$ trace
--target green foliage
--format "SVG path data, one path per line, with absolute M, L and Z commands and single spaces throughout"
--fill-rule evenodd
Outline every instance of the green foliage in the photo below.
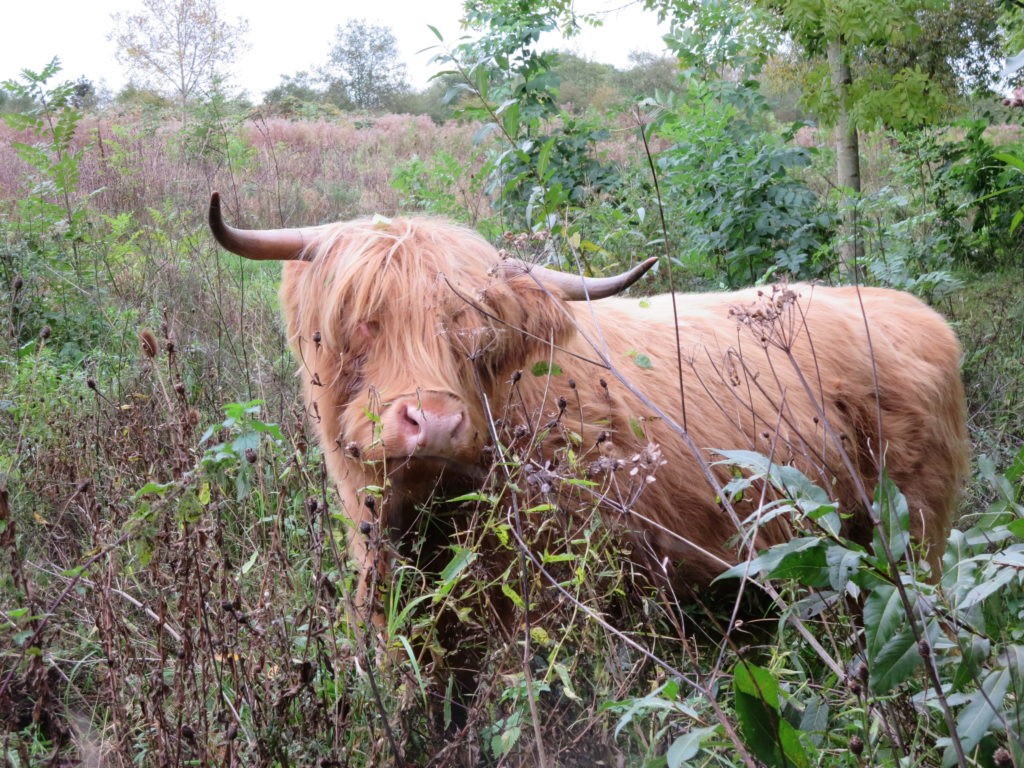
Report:
M 76 85 L 69 81 L 50 87 L 48 82 L 61 71 L 59 60 L 55 58 L 40 71 L 22 70 L 21 81 L 7 80 L 2 84 L 3 90 L 15 100 L 27 105 L 25 112 L 9 112 L 4 115 L 5 122 L 16 130 L 28 130 L 39 139 L 39 143 L 14 142 L 19 156 L 35 173 L 33 194 L 21 203 L 23 219 L 36 222 L 41 230 L 63 218 L 66 227 L 65 236 L 72 241 L 80 236 L 82 215 L 75 207 L 72 199 L 77 189 L 80 164 L 84 151 L 72 144 L 83 113 L 73 107 Z
M 496 198 L 497 209 L 512 227 L 560 229 L 563 218 L 600 193 L 612 190 L 620 183 L 616 169 L 596 158 L 596 144 L 608 136 L 607 130 L 591 119 L 573 117 L 558 108 L 557 95 L 559 80 L 555 70 L 556 54 L 538 51 L 537 43 L 541 35 L 556 28 L 559 9 L 548 7 L 527 8 L 492 3 L 475 5 L 467 14 L 468 24 L 484 31 L 479 39 L 463 43 L 439 59 L 453 68 L 441 74 L 462 77 L 450 91 L 450 99 L 461 98 L 460 115 L 481 121 L 480 140 L 493 133 L 501 137 L 500 145 L 484 166 L 489 179 L 487 192 Z M 472 95 L 473 103 L 461 97 Z
M 392 185 L 399 194 L 399 205 L 403 211 L 419 211 L 467 223 L 483 232 L 493 229 L 487 222 L 488 211 L 481 210 L 480 203 L 482 180 L 476 170 L 475 165 L 444 150 L 439 150 L 426 160 L 417 156 L 395 168 Z M 498 231 L 488 233 L 497 237 Z
M 804 536 L 773 547 L 729 571 L 723 578 L 783 578 L 820 590 L 819 599 L 827 601 L 847 596 L 863 598 L 863 688 L 867 706 L 908 688 L 921 712 L 935 711 L 952 729 L 936 742 L 944 766 L 958 764 L 958 754 L 979 752 L 990 760 L 1008 723 L 1017 721 L 1016 696 L 1009 681 L 1018 680 L 1024 660 L 1005 608 L 1016 618 L 1024 609 L 1020 570 L 1024 516 L 1021 482 L 1024 448 L 1005 475 L 998 474 L 990 462 L 982 460 L 982 472 L 997 494 L 988 511 L 963 530 L 952 531 L 939 590 L 915 564 L 909 545 L 910 514 L 905 499 L 884 476 L 874 493 L 873 517 L 878 521 L 870 550 L 843 539 L 837 527 L 812 511 L 821 508 L 821 492 L 792 468 L 778 467 L 748 452 L 724 452 L 728 462 L 746 470 L 733 484 L 734 493 L 763 477 L 787 496 L 766 515 L 762 509 L 756 517 L 757 526 L 784 509 Z M 734 675 L 737 715 L 750 750 L 768 765 L 806 765 L 799 732 L 780 716 L 782 690 L 771 672 L 741 661 Z M 1011 734 L 1009 740 L 1012 750 L 1017 737 Z M 787 613 L 780 622 L 794 617 Z
M 1019 151 L 1016 145 L 998 147 L 993 143 L 986 121 L 975 120 L 958 123 L 954 129 L 914 134 L 900 138 L 907 143 L 903 153 L 906 161 L 898 168 L 918 184 L 908 187 L 915 192 L 920 192 L 922 205 L 935 210 L 940 233 L 948 242 L 947 249 L 953 259 L 983 271 L 1002 266 L 1021 263 L 1024 256 L 1014 229 L 1015 216 L 1024 206 L 1024 188 L 1019 171 L 1003 159 Z
M 733 680 L 734 706 L 745 741 L 750 747 L 753 754 L 766 765 L 775 768 L 805 768 L 811 764 L 807 753 L 800 741 L 798 730 L 782 716 L 782 700 L 779 686 L 771 671 L 740 660 L 734 671 Z
M 680 263 L 688 272 L 707 275 L 724 274 L 729 285 L 746 284 L 760 280 L 767 272 L 805 277 L 821 274 L 826 266 L 815 260 L 834 224 L 834 217 L 797 174 L 811 162 L 809 153 L 772 133 L 763 126 L 764 103 L 752 86 L 712 85 L 693 80 L 685 101 L 663 105 L 650 133 L 672 144 L 657 156 L 670 220 L 678 240 L 675 245 Z

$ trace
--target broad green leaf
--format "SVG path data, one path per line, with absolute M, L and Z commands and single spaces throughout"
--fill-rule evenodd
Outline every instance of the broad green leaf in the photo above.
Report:
M 882 695 L 911 677 L 921 665 L 922 661 L 914 635 L 908 623 L 903 604 L 895 587 L 888 585 L 879 585 L 869 595 L 864 608 L 864 620 L 871 687 L 875 694 Z M 934 631 L 935 626 L 933 622 L 925 626 Z M 931 630 L 927 635 L 935 635 Z
M 691 730 L 678 737 L 670 746 L 666 754 L 666 762 L 667 768 L 681 768 L 689 760 L 698 754 L 704 741 L 717 733 L 717 727 L 706 727 Z
M 985 677 L 981 684 L 981 689 L 973 694 L 958 715 L 956 721 L 956 731 L 965 752 L 970 753 L 974 748 L 989 731 L 989 727 L 1001 706 L 1013 676 L 1008 669 L 1002 667 L 991 670 Z M 943 752 L 943 767 L 956 765 L 957 755 L 952 746 L 948 746 Z
M 162 496 L 167 492 L 167 490 L 173 487 L 174 483 L 163 483 L 149 482 L 140 489 L 133 495 L 133 499 L 138 499 L 143 496 L 152 494 Z
M 826 552 L 826 560 L 828 567 L 828 577 L 831 588 L 838 592 L 842 592 L 846 590 L 847 585 L 851 578 L 857 571 L 866 553 L 860 551 L 852 550 L 840 545 L 835 545 L 828 548 Z
M 775 768 L 803 768 L 810 765 L 810 760 L 799 739 L 797 730 L 782 717 L 778 683 L 769 671 L 756 665 L 741 661 L 734 670 L 733 686 L 735 697 L 735 707 L 744 741 L 754 755 L 766 765 Z
M 517 608 L 521 610 L 525 608 L 525 602 L 515 589 L 506 582 L 502 584 L 502 593 L 511 600 Z
M 876 526 L 873 539 L 876 563 L 884 570 L 889 568 L 880 536 L 884 536 L 891 554 L 896 564 L 900 563 L 906 555 L 910 541 L 909 530 L 910 511 L 905 498 L 884 472 L 874 492 L 873 513 L 881 523 L 881 533 Z
M 1018 576 L 1018 571 L 1010 566 L 998 569 L 994 574 L 988 573 L 983 581 L 968 591 L 966 595 L 957 603 L 957 608 L 961 611 L 965 611 L 982 602 L 992 595 L 999 591 L 1007 584 Z
M 440 577 L 441 583 L 435 595 L 435 602 L 449 593 L 457 581 L 460 575 L 478 557 L 477 552 L 469 548 L 456 546 L 453 557 L 441 572 Z
M 812 537 L 794 539 L 771 547 L 748 562 L 740 562 L 717 577 L 716 581 L 720 579 L 762 576 L 769 578 L 809 578 L 813 581 L 827 583 L 827 573 L 825 569 L 825 554 L 822 540 Z M 820 570 L 820 575 L 815 573 Z

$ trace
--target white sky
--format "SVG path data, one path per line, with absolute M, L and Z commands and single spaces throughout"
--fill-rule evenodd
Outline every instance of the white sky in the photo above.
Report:
M 372 23 L 390 27 L 397 38 L 410 83 L 419 89 L 439 67 L 429 64 L 432 54 L 419 52 L 438 43 L 427 24 L 437 27 L 447 43 L 455 43 L 463 33 L 458 24 L 462 7 L 462 0 L 374 0 L 370 2 L 311 0 L 219 0 L 222 16 L 233 21 L 240 16 L 249 20 L 248 49 L 236 63 L 233 81 L 258 101 L 264 92 L 278 84 L 282 75 L 289 75 L 324 64 L 337 26 L 350 18 L 363 18 Z M 0 80 L 16 78 L 23 67 L 38 71 L 54 56 L 61 58 L 61 80 L 85 77 L 116 92 L 127 80 L 106 37 L 112 27 L 111 13 L 142 9 L 139 0 L 33 0 L 6 4 L 0 35 Z M 576 0 L 577 11 L 602 13 L 606 24 L 568 42 L 548 41 L 547 47 L 569 49 L 590 59 L 624 67 L 633 50 L 661 52 L 665 49 L 653 13 L 642 10 L 636 0 Z

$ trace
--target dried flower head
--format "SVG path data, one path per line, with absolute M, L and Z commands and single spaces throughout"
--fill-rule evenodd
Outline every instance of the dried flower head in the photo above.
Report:
M 140 344 L 143 354 L 149 358 L 155 358 L 158 352 L 159 348 L 157 340 L 154 334 L 148 329 L 144 329 L 139 333 Z

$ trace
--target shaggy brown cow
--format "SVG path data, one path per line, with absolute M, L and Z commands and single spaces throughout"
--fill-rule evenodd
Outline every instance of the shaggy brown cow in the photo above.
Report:
M 729 542 L 758 499 L 724 505 L 719 492 L 727 470 L 709 466 L 715 448 L 747 448 L 801 469 L 838 499 L 850 536 L 870 542 L 872 525 L 865 508 L 882 464 L 908 500 L 918 552 L 937 570 L 967 462 L 964 394 L 958 371 L 961 347 L 943 318 L 912 296 L 890 290 L 809 286 L 679 296 L 662 295 L 643 300 L 607 296 L 622 290 L 651 265 L 647 262 L 623 277 L 591 281 L 506 260 L 477 233 L 431 219 L 360 220 L 304 229 L 263 231 L 236 230 L 223 223 L 216 193 L 210 206 L 210 225 L 222 246 L 247 258 L 287 260 L 280 294 L 291 340 L 300 364 L 306 402 L 346 513 L 361 532 L 349 536 L 351 555 L 362 574 L 359 596 L 366 598 L 366 577 L 377 558 L 371 533 L 382 523 L 401 536 L 409 507 L 430 497 L 442 475 L 464 485 L 480 481 L 493 459 L 495 441 L 508 446 L 517 433 L 539 438 L 531 456 L 539 465 L 572 449 L 600 482 L 594 495 L 630 533 L 636 545 L 680 586 L 704 585 L 741 556 Z M 777 520 L 759 528 L 757 546 L 785 540 L 786 525 Z M 388 483 L 384 506 L 367 504 L 362 489 Z M 637 455 L 662 466 L 629 476 Z

